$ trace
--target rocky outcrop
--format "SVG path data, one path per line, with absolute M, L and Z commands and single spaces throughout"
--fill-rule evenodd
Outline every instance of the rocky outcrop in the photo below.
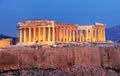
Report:
M 102 67 L 109 68 L 117 70 L 120 70 L 120 48 L 115 48 L 110 47 L 106 48 L 99 48 L 100 50 L 98 51 L 100 51 L 101 65 Z
M 110 70 L 106 70 L 102 68 L 90 66 L 85 66 L 75 65 L 73 66 L 72 66 L 70 71 L 65 72 L 64 70 L 58 69 L 50 69 L 52 68 L 44 69 L 39 69 L 35 68 L 29 69 L 24 69 L 20 70 L 22 69 L 17 70 L 13 70 L 5 71 L 1 73 L 0 72 L 0 76 L 17 76 L 15 75 L 20 76 L 120 76 L 114 71 Z
M 78 64 L 83 65 L 92 65 L 101 67 L 101 62 L 100 57 L 99 48 L 97 47 L 75 47 L 74 51 L 75 55 L 74 53 L 75 57 L 74 56 L 75 61 L 75 64 L 77 64 L 80 65 Z
M 4 51 L 0 51 L 0 70 L 7 70 L 14 69 L 12 70 L 19 69 L 23 69 L 30 68 L 28 69 L 36 68 L 40 68 L 45 69 L 52 68 L 57 70 L 61 70 L 63 71 L 72 73 L 73 68 L 75 71 L 74 72 L 79 74 L 80 73 L 81 75 L 82 76 L 89 76 L 87 75 L 83 75 L 81 73 L 85 73 L 81 71 L 82 70 L 87 69 L 84 71 L 89 71 L 84 74 L 89 74 L 89 73 L 92 69 L 93 73 L 95 72 L 95 74 L 91 75 L 91 76 L 115 76 L 118 71 L 119 74 L 120 70 L 120 48 L 110 47 L 88 47 L 76 46 L 78 47 L 73 47 L 55 48 L 42 48 L 37 50 L 29 48 L 17 48 L 5 49 Z M 99 70 L 106 73 L 104 74 L 106 75 L 95 75 Z M 107 74 L 109 69 L 110 73 L 112 72 L 112 74 L 108 75 Z M 93 69 L 89 66 L 91 66 L 95 69 Z M 79 65 L 76 67 L 75 66 L 75 65 Z M 115 74 L 113 75 L 113 71 Z M 77 69 L 78 69 L 80 70 L 77 71 Z M 78 66 L 83 66 L 81 67 Z M 74 68 L 78 68 L 76 69 L 75 69 Z M 75 75 L 78 76 L 79 76 L 79 75 Z M 72 69 L 71 68 L 72 66 Z M 114 71 L 117 71 L 115 72 Z

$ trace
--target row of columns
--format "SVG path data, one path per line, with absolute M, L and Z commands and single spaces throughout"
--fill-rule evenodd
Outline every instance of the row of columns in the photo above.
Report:
M 105 42 L 106 38 L 105 40 L 105 28 L 95 28 L 97 29 L 92 28 L 90 29 L 88 29 L 80 30 L 80 34 L 77 36 L 80 36 L 76 38 L 78 38 L 80 42 Z
M 67 26 L 57 26 L 55 29 L 55 41 L 58 42 L 76 42 L 81 41 L 82 30 L 81 32 L 78 28 L 79 27 Z
M 105 40 L 105 28 L 94 28 L 96 29 L 93 28 L 91 29 L 86 29 L 85 32 L 84 34 L 83 32 L 84 36 L 83 42 L 105 42 L 106 38 Z
M 105 41 L 105 30 L 103 28 L 99 28 L 97 29 L 98 31 L 97 35 L 99 36 L 97 36 L 98 42 Z
M 31 42 L 29 43 L 34 42 L 46 42 L 44 41 L 54 42 L 54 27 L 30 27 L 28 28 L 24 27 L 26 28 L 21 28 L 20 31 L 20 43 L 24 43 Z M 47 28 L 47 29 L 46 30 L 46 28 Z
M 29 28 L 24 27 L 22 28 L 21 26 L 20 33 L 20 43 L 25 43 L 30 42 L 28 43 L 35 42 L 33 43 L 38 42 L 53 42 L 51 43 L 60 42 L 101 42 L 103 41 L 104 43 L 105 39 L 105 30 L 104 28 L 100 28 L 80 30 L 76 27 L 70 26 L 53 26 L 51 27 L 27 27 Z

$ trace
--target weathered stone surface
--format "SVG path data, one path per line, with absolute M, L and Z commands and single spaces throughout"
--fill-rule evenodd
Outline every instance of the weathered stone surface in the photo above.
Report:
M 17 76 L 15 75 L 20 76 L 119 76 L 115 71 L 102 69 L 102 68 L 91 66 L 85 66 L 75 65 L 71 67 L 70 66 L 71 70 L 67 72 L 63 71 L 65 70 L 55 69 L 27 69 L 19 70 L 11 71 L 0 73 L 0 76 Z
M 9 38 L 7 39 L 0 39 L 0 49 L 6 47 L 4 46 L 8 46 L 11 45 L 12 39 L 13 38 Z
M 76 59 L 75 62 L 75 64 L 86 65 L 92 65 L 101 67 L 101 62 L 100 57 L 99 48 L 97 47 L 92 48 L 94 47 L 76 47 L 74 50 L 75 55 L 74 59 Z
M 17 62 L 18 58 L 15 54 L 13 55 L 9 53 L 6 51 L 5 52 L 1 52 L 0 55 L 0 70 L 4 70 L 13 69 L 18 69 L 19 65 L 18 64 L 18 60 Z
M 101 62 L 101 66 L 104 67 L 109 67 L 109 53 L 107 48 L 106 47 L 104 48 L 105 47 L 100 47 L 99 49 Z
M 95 66 L 103 68 L 107 68 L 114 69 L 118 71 L 120 70 L 120 48 L 106 47 L 83 47 L 77 46 L 79 47 L 73 47 L 55 48 L 42 48 L 37 50 L 29 48 L 19 48 L 7 49 L 3 51 L 0 51 L 0 70 L 18 69 L 31 68 L 41 68 L 45 69 L 50 68 L 57 69 L 61 69 L 68 72 L 69 71 L 71 71 L 71 67 L 74 65 L 91 66 Z M 96 72 L 96 71 L 97 70 L 93 71 Z M 107 76 L 105 75 L 104 75 L 102 76 Z M 83 67 L 82 69 L 84 69 Z M 98 69 L 97 71 L 99 71 Z M 89 73 L 88 71 L 87 73 Z
M 16 69 L 17 68 L 31 68 L 35 67 L 42 68 L 59 68 L 69 70 L 69 66 L 72 66 L 73 64 L 73 56 L 72 52 L 73 48 L 67 49 L 69 48 L 54 48 L 44 49 L 44 48 L 39 50 L 31 49 L 27 48 L 29 49 L 22 48 L 24 49 L 15 49 L 9 50 L 9 49 L 6 51 L 1 51 L 0 54 L 0 60 L 1 58 L 0 64 L 1 62 L 0 70 Z M 9 68 L 14 66 L 11 65 L 18 65 L 16 66 L 14 67 L 16 68 Z M 3 64 L 9 65 L 8 67 Z
M 37 65 L 40 69 L 41 67 L 44 68 L 66 68 L 72 65 L 73 65 L 72 59 L 73 61 L 72 53 L 69 49 L 69 51 L 65 48 L 62 49 L 58 48 L 51 48 L 48 50 L 45 49 L 36 51 L 35 55 L 34 53 L 34 58 L 35 58 L 37 62 Z
M 110 66 L 108 67 L 115 69 L 120 70 L 120 48 L 108 48 L 109 54 L 109 64 Z
M 120 70 L 120 48 L 115 48 L 111 47 L 103 48 L 104 47 L 100 48 L 100 52 L 101 64 L 102 67 L 115 69 L 118 70 Z
M 72 67 L 72 71 L 75 76 L 118 76 L 116 72 L 111 70 L 106 70 L 102 68 L 90 66 L 85 66 L 75 65 L 73 66 Z

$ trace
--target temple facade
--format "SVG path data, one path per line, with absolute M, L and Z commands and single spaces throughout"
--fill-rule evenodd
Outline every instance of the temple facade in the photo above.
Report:
M 106 40 L 105 33 L 105 29 L 106 25 L 101 23 L 97 23 L 93 25 L 87 25 L 81 26 L 77 24 L 67 24 L 59 23 L 55 21 L 41 20 L 29 20 L 24 22 L 20 22 L 18 23 L 19 25 L 19 44 L 24 45 L 29 45 L 37 43 L 40 44 L 49 44 L 49 45 L 58 43 L 62 43 L 79 42 L 105 42 Z

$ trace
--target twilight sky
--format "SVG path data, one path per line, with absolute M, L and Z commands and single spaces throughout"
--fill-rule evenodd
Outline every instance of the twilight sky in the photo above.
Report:
M 99 22 L 107 24 L 107 27 L 110 27 L 115 26 L 120 24 L 120 0 L 0 0 L 0 34 L 5 34 L 11 36 L 15 36 L 17 35 L 17 31 L 16 27 L 18 23 L 18 22 L 27 20 L 36 19 L 44 19 L 53 20 L 64 23 L 71 23 L 83 25 L 90 24 L 94 24 L 95 22 Z

